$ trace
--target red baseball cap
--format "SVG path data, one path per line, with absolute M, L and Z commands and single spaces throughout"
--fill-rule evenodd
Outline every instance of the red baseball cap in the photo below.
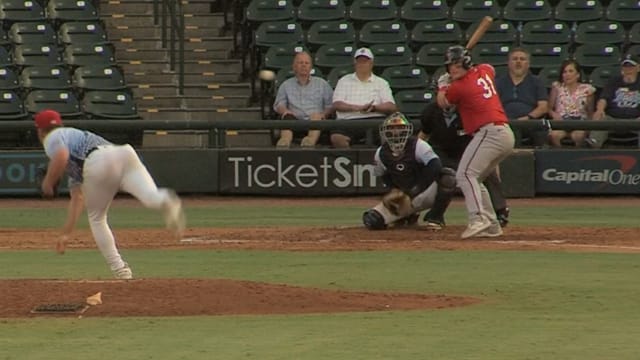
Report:
M 35 124 L 36 128 L 41 129 L 48 129 L 52 127 L 58 126 L 62 126 L 61 115 L 57 111 L 53 110 L 44 110 L 39 112 L 34 116 Z

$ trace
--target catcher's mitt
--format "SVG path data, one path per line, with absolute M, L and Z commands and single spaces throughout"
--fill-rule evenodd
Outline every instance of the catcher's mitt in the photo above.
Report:
M 405 217 L 413 213 L 413 208 L 411 202 L 411 198 L 405 193 L 401 190 L 397 188 L 393 188 L 393 189 L 383 196 L 382 201 L 383 205 L 392 213 L 397 216 Z

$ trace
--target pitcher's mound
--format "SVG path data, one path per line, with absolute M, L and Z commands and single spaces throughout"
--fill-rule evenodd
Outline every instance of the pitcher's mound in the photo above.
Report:
M 281 314 L 412 310 L 423 309 L 434 309 L 464 306 L 478 303 L 479 299 L 441 295 L 339 291 L 246 281 L 195 279 L 141 279 L 128 281 L 106 280 L 0 280 L 0 317 L 57 316 L 30 313 L 33 308 L 43 304 L 77 303 L 98 292 L 102 292 L 102 304 L 89 307 L 82 316 L 180 316 L 246 314 Z

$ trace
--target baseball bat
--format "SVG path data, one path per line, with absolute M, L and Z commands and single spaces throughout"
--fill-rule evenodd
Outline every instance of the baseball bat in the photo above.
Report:
M 479 25 L 469 39 L 466 45 L 466 50 L 471 50 L 479 41 L 490 27 L 493 21 L 493 18 L 489 16 L 485 16 L 481 21 Z

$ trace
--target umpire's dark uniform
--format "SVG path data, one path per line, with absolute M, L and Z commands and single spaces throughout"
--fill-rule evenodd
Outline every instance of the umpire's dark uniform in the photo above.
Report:
M 435 101 L 428 104 L 423 113 L 421 119 L 421 136 L 429 143 L 440 158 L 443 167 L 449 167 L 453 169 L 457 169 L 459 162 L 466 147 L 471 140 L 471 136 L 465 134 L 462 128 L 461 121 L 457 112 L 444 112 Z M 501 183 L 498 173 L 494 171 L 483 182 L 489 192 L 495 211 L 502 226 L 505 226 L 508 221 L 508 211 L 506 200 L 502 194 Z M 449 199 L 446 206 L 448 206 Z

